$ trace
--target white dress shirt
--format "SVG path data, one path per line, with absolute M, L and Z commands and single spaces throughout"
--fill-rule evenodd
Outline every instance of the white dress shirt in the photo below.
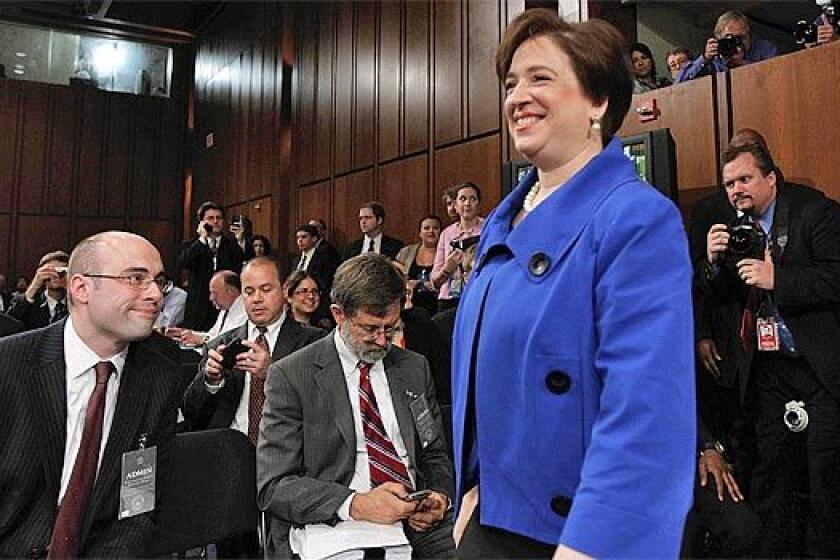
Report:
M 306 251 L 302 252 L 301 257 L 298 264 L 297 270 L 307 270 L 311 262 L 311 260 L 315 253 L 316 248 L 314 247 Z M 301 263 L 304 265 L 301 267 Z
M 380 233 L 374 237 L 370 237 L 366 234 L 364 237 L 362 246 L 361 253 L 362 254 L 369 252 L 370 243 L 373 242 L 374 252 L 378 254 L 381 254 L 382 233 Z
M 96 375 L 93 368 L 99 361 L 109 361 L 114 365 L 116 372 L 109 380 L 106 392 L 102 433 L 98 463 L 100 465 L 109 434 L 114 414 L 119 386 L 127 355 L 127 347 L 120 353 L 105 360 L 101 358 L 82 341 L 74 327 L 72 316 L 67 320 L 64 330 L 64 354 L 67 395 L 66 439 L 59 497 L 60 504 L 68 485 L 80 446 L 88 403 L 96 383 Z
M 205 336 L 205 341 L 209 341 L 214 339 L 225 332 L 235 329 L 244 324 L 247 320 L 247 314 L 244 307 L 244 302 L 241 294 L 228 310 L 220 310 L 216 320 L 210 330 L 205 333 L 196 333 Z M 192 349 L 200 354 L 203 354 L 203 346 L 197 346 Z
M 344 373 L 350 402 L 353 413 L 356 443 L 355 471 L 349 487 L 357 492 L 366 492 L 371 489 L 369 464 L 366 439 L 363 429 L 359 404 L 359 371 L 357 366 L 359 359 L 345 343 L 336 328 L 333 336 Z M 399 427 L 383 363 L 381 359 L 372 365 L 370 373 L 372 387 L 385 430 L 398 455 L 407 468 L 412 484 L 416 483 L 415 470 L 410 461 Z M 354 494 L 351 494 L 340 507 L 337 513 L 341 520 L 351 519 L 349 511 Z
M 184 317 L 187 295 L 186 291 L 174 285 L 169 293 L 163 298 L 161 310 L 154 324 L 155 327 L 174 327 L 183 321 Z

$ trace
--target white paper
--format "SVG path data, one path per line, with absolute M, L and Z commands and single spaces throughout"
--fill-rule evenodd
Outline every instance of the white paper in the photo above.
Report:
M 337 523 L 334 527 L 324 524 L 315 524 L 307 525 L 303 528 L 292 528 L 289 535 L 291 550 L 305 560 L 361 560 L 363 556 L 362 548 L 385 548 L 386 559 L 391 560 L 411 559 L 411 549 L 400 522 L 386 525 L 350 520 Z

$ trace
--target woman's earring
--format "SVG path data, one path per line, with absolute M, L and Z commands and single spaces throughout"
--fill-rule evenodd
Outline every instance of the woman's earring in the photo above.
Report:
M 601 129 L 601 118 L 599 117 L 590 117 L 590 125 L 592 130 L 600 133 Z

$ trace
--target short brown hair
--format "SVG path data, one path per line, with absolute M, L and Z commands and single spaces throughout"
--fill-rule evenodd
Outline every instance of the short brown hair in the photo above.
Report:
M 522 43 L 535 37 L 546 36 L 568 56 L 576 77 L 585 96 L 594 103 L 599 104 L 608 100 L 607 109 L 601 121 L 603 145 L 607 144 L 612 135 L 620 128 L 632 100 L 633 84 L 630 61 L 625 40 L 617 29 L 605 21 L 596 19 L 574 24 L 566 23 L 556 12 L 541 8 L 527 10 L 515 18 L 507 28 L 495 56 L 496 69 L 499 80 L 504 81 L 509 70 L 515 53 Z
M 747 31 L 750 35 L 752 34 L 751 25 L 748 17 L 743 12 L 737 11 L 728 11 L 719 16 L 714 29 L 715 38 L 721 36 L 725 27 L 734 21 L 741 22 L 746 27 Z
M 70 257 L 66 252 L 61 250 L 57 250 L 48 253 L 42 256 L 39 262 L 39 267 L 40 267 L 51 261 L 55 261 L 62 262 L 68 265 Z
M 353 318 L 359 310 L 378 317 L 384 317 L 392 305 L 399 304 L 405 293 L 405 278 L 386 256 L 373 253 L 364 253 L 346 261 L 340 265 L 336 272 L 331 292 L 332 302 L 341 307 L 346 315 Z
M 765 177 L 771 172 L 776 172 L 775 164 L 769 151 L 766 147 L 767 146 L 757 142 L 748 143 L 732 145 L 726 150 L 723 156 L 723 166 L 733 161 L 742 154 L 750 154 L 754 156 L 758 168 Z

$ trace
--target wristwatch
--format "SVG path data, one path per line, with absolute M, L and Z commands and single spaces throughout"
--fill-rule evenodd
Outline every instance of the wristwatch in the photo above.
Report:
M 725 448 L 721 442 L 717 440 L 708 440 L 703 445 L 703 450 L 701 453 L 701 457 L 705 451 L 709 451 L 713 450 L 722 456 L 725 454 Z

